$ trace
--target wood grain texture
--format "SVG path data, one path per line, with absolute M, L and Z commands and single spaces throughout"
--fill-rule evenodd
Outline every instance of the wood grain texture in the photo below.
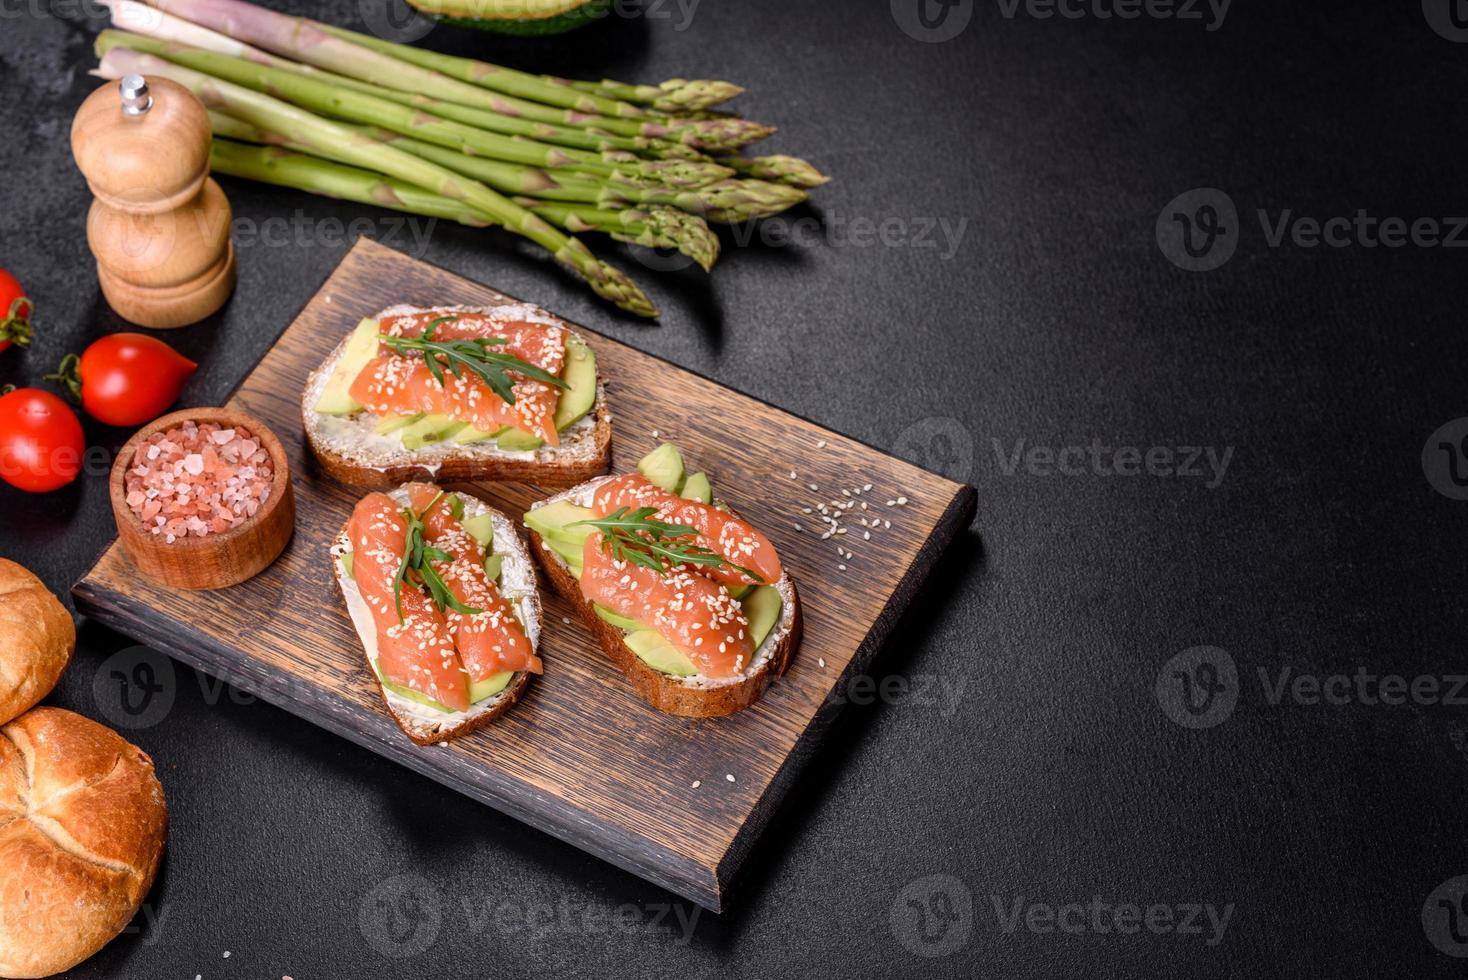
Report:
M 298 401 L 306 376 L 359 319 L 398 302 L 500 305 L 511 298 L 363 239 L 353 249 L 229 403 L 267 420 L 284 439 L 296 479 L 299 530 L 281 560 L 254 579 L 222 592 L 183 593 L 141 582 L 116 545 L 73 589 L 79 608 L 106 624 L 715 911 L 723 909 L 728 888 L 752 845 L 840 706 L 835 690 L 867 666 L 945 545 L 973 519 L 975 492 L 584 328 L 608 385 L 615 426 L 613 472 L 627 471 L 662 438 L 678 442 L 692 468 L 707 470 L 716 489 L 769 535 L 801 589 L 805 635 L 787 673 L 752 708 L 727 718 L 692 720 L 661 714 L 638 699 L 563 599 L 545 590 L 546 625 L 541 651 L 547 670 L 516 708 L 492 726 L 443 747 L 415 747 L 385 714 L 333 580 L 327 548 L 361 493 L 322 475 L 301 443 Z M 833 539 L 821 541 L 805 508 L 867 483 L 874 489 L 860 498 L 893 525 L 862 541 L 859 524 L 843 540 L 857 557 L 838 560 Z M 549 492 L 521 484 L 460 485 L 512 515 Z M 731 443 L 726 433 L 732 417 L 750 437 Z M 902 494 L 908 506 L 884 506 Z

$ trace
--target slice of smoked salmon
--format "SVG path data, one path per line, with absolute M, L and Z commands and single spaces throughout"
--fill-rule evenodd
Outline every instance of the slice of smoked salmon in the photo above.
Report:
M 616 560 L 602 545 L 602 535 L 596 533 L 587 538 L 583 552 L 583 571 L 579 582 L 584 597 L 616 614 L 653 628 L 670 642 L 681 648 L 703 675 L 716 678 L 735 676 L 748 667 L 753 651 L 748 622 L 738 601 L 721 585 L 680 565 L 666 574 L 635 564 Z
M 624 507 L 634 510 L 646 507 L 656 507 L 656 520 L 693 528 L 700 532 L 697 543 L 735 564 L 752 570 L 763 579 L 763 584 L 772 584 L 780 579 L 782 572 L 780 561 L 774 548 L 762 534 L 746 521 L 716 507 L 669 493 L 639 474 L 634 473 L 613 478 L 603 483 L 594 494 L 593 509 L 600 518 Z M 756 580 L 735 568 L 694 568 L 697 572 L 723 584 L 735 586 L 753 584 Z
M 451 512 L 447 498 L 438 487 L 417 483 L 408 486 L 412 508 L 422 516 L 425 542 L 453 556 L 450 562 L 434 562 L 434 568 L 457 599 L 467 607 L 483 611 L 469 616 L 448 608 L 443 615 L 471 681 L 481 681 L 505 671 L 528 671 L 542 674 L 542 665 L 512 607 L 485 572 L 483 548 Z
M 373 493 L 362 499 L 355 508 L 347 530 L 353 551 L 353 577 L 372 615 L 376 630 L 378 667 L 389 681 L 417 692 L 454 710 L 468 710 L 468 678 L 443 615 L 419 587 L 405 582 L 401 592 L 401 620 L 398 611 L 393 582 L 406 550 L 407 522 L 399 505 L 384 493 Z
M 505 403 L 482 379 L 467 371 L 458 379 L 445 369 L 443 386 L 434 378 L 422 356 L 397 354 L 384 347 L 356 378 L 350 388 L 351 397 L 373 415 L 442 414 L 486 432 L 509 426 L 534 434 L 553 447 L 560 444 L 554 421 L 560 395 L 558 387 L 511 373 L 514 404 Z M 444 310 L 384 318 L 380 325 L 383 332 L 395 336 L 420 336 L 435 318 L 458 315 L 461 319 L 441 321 L 435 329 L 435 339 L 447 340 L 495 337 L 507 341 L 490 349 L 515 356 L 558 377 L 564 372 L 566 331 L 564 327 L 517 321 L 498 322 L 486 317 L 456 314 Z

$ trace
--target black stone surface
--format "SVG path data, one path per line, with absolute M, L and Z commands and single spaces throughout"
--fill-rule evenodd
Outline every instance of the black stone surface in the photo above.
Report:
M 922 692 L 851 706 L 759 849 L 731 913 L 702 915 L 650 886 L 182 667 L 163 685 L 173 705 L 155 725 L 127 732 L 156 759 L 174 814 L 166 869 L 135 929 L 75 971 L 76 977 L 713 976 L 1292 977 L 1461 976 L 1449 927 L 1468 928 L 1448 879 L 1467 873 L 1468 729 L 1452 675 L 1463 671 L 1466 504 L 1433 488 L 1421 460 L 1448 461 L 1434 430 L 1465 415 L 1462 251 L 1446 246 L 1269 242 L 1259 217 L 1446 219 L 1467 213 L 1460 168 L 1468 122 L 1454 96 L 1468 68 L 1468 46 L 1445 39 L 1448 4 L 1232 4 L 1222 22 L 1201 5 L 1061 4 L 1075 19 L 1034 4 L 958 2 L 946 43 L 919 43 L 897 26 L 910 0 L 658 2 L 565 38 L 519 42 L 440 28 L 426 44 L 581 77 L 725 76 L 748 84 L 742 110 L 783 127 L 771 149 L 805 154 L 838 178 L 798 213 L 803 244 L 735 241 L 714 276 L 644 270 L 633 249 L 606 249 L 665 309 L 660 327 L 621 319 L 540 255 L 499 233 L 435 226 L 423 255 L 876 445 L 912 454 L 979 487 L 981 515 L 905 620 L 877 670 Z M 31 351 L 0 354 L 0 383 L 35 383 L 64 353 L 122 325 L 100 299 L 83 234 L 89 197 L 66 146 L 101 13 L 83 4 L 13 0 L 1 6 L 0 258 L 38 301 L 40 338 Z M 202 363 L 184 403 L 220 402 L 344 254 L 330 222 L 366 216 L 371 234 L 394 242 L 388 213 L 227 180 L 241 236 L 239 292 L 220 317 L 166 337 Z M 104 479 L 96 476 L 43 498 L 0 487 L 0 554 L 26 563 L 63 594 L 111 535 Z M 1154 228 L 1177 229 L 1176 196 L 1206 186 L 1224 191 L 1238 212 L 1218 246 L 1238 250 L 1214 271 L 1184 272 L 1162 253 Z M 120 725 L 111 657 L 131 641 L 83 623 L 78 655 L 51 702 Z M 1225 650 L 1237 673 L 1201 716 L 1183 711 L 1170 658 L 1199 645 Z M 1272 695 L 1283 671 L 1324 681 L 1336 674 L 1443 679 L 1438 696 L 1385 705 L 1395 682 L 1326 685 L 1344 704 L 1309 704 L 1309 687 Z M 1161 467 L 1166 448 L 1210 447 L 1229 463 L 1221 478 L 1114 474 L 1118 446 Z M 1220 939 L 1204 911 L 1200 934 L 1122 922 L 1092 905 L 1166 906 L 1175 927 L 1192 903 L 1231 913 Z M 267 219 L 301 217 L 283 245 L 250 240 Z M 357 3 L 289 6 L 359 25 Z M 115 450 L 128 433 L 88 425 L 91 442 Z M 888 229 L 886 243 L 851 238 L 853 220 Z

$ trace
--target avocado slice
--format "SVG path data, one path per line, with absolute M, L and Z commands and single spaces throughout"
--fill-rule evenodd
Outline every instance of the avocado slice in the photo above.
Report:
M 426 415 L 422 413 L 416 415 L 402 416 L 382 416 L 374 426 L 374 431 L 380 435 L 389 435 L 408 427 L 423 419 Z
M 539 36 L 564 33 L 606 16 L 613 8 L 614 0 L 409 0 L 409 4 L 433 20 L 503 34 L 522 36 Z
M 684 483 L 680 493 L 682 497 L 708 504 L 712 502 L 712 492 L 710 480 L 705 472 L 698 472 L 687 478 Z
M 485 572 L 487 577 L 492 581 L 498 582 L 502 571 L 503 555 L 499 554 L 491 554 L 486 557 L 485 562 Z
M 454 435 L 454 441 L 461 444 L 470 444 L 487 441 L 494 438 L 501 433 L 505 431 L 507 427 L 499 427 L 492 431 L 479 430 L 471 426 L 467 426 Z
M 597 393 L 597 375 L 595 354 L 582 342 L 572 339 L 566 343 L 566 363 L 562 375 L 562 381 L 570 387 L 561 391 L 554 422 L 557 431 L 563 431 L 586 415 L 594 406 Z
M 616 614 L 602 606 L 593 604 L 593 608 L 597 616 L 611 625 L 621 629 L 632 631 L 642 631 L 648 628 L 638 622 Z
M 744 613 L 749 622 L 751 639 L 755 650 L 759 648 L 779 620 L 783 603 L 779 591 L 772 586 L 762 586 L 757 588 L 742 601 Z
M 362 319 L 351 335 L 341 357 L 336 364 L 315 407 L 317 413 L 325 415 L 348 415 L 362 410 L 362 406 L 351 397 L 349 388 L 366 366 L 376 357 L 379 345 L 380 325 L 375 319 Z
M 664 442 L 638 462 L 637 469 L 646 478 L 669 493 L 678 493 L 684 479 L 685 470 L 680 451 L 671 443 Z
M 456 432 L 465 427 L 465 423 L 459 422 L 446 415 L 428 414 L 398 432 L 406 449 L 415 450 L 450 439 Z
M 497 444 L 500 449 L 507 451 L 533 451 L 543 446 L 543 439 L 530 433 L 512 427 L 504 430 L 497 438 Z
M 371 663 L 383 687 L 394 694 L 419 704 L 447 714 L 453 713 L 453 709 L 412 689 L 389 680 L 382 672 L 379 661 L 374 659 Z
M 514 671 L 505 671 L 479 681 L 472 681 L 469 690 L 469 702 L 474 704 L 501 693 L 507 686 L 514 675 Z
M 462 519 L 462 524 L 465 530 L 474 537 L 483 548 L 488 549 L 493 541 L 493 529 L 492 518 L 489 513 L 483 513 Z
M 594 529 L 586 526 L 574 527 L 569 525 L 595 518 L 595 512 L 589 508 L 579 506 L 563 500 L 530 510 L 524 516 L 524 523 L 543 537 L 554 535 L 573 540 L 579 544 L 592 534 Z
M 655 670 L 674 676 L 682 677 L 693 676 L 699 672 L 682 650 L 668 641 L 658 632 L 651 630 L 639 630 L 627 635 L 624 642 L 642 661 Z
M 590 519 L 595 516 L 591 509 L 572 504 L 568 501 L 559 501 L 527 512 L 524 516 L 524 524 L 539 534 L 548 546 L 570 566 L 574 575 L 579 579 L 582 571 L 582 552 L 585 540 L 594 532 L 591 527 L 569 527 L 573 523 Z

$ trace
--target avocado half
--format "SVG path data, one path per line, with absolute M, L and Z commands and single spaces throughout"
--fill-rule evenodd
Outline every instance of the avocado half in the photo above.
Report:
M 408 0 L 410 5 L 424 15 L 440 22 L 518 36 L 533 36 L 563 33 L 604 17 L 611 11 L 613 0 Z

